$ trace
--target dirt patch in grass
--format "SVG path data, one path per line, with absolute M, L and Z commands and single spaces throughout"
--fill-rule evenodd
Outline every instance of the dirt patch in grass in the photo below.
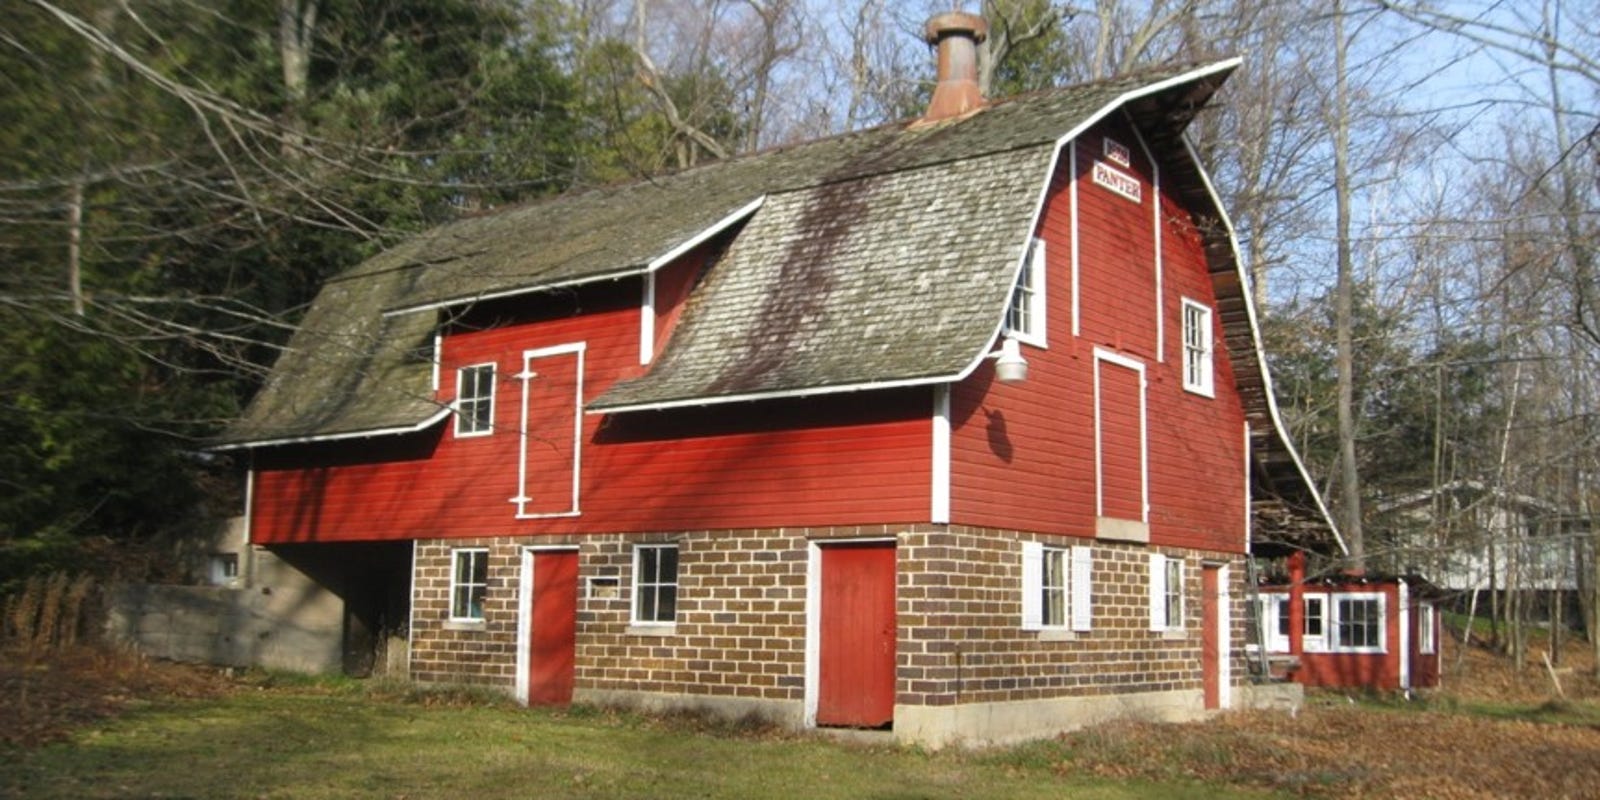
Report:
M 135 707 L 169 699 L 214 697 L 233 690 L 236 685 L 217 669 L 154 661 L 127 650 L 93 646 L 64 647 L 37 654 L 13 645 L 0 650 L 0 718 L 7 722 L 0 726 L 0 745 L 30 747 L 65 739 L 72 731 Z

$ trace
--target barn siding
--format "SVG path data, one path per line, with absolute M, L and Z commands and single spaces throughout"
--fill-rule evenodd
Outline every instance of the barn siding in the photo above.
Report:
M 1094 348 L 1098 347 L 1144 364 L 1146 382 L 1150 536 L 1154 544 L 1238 553 L 1244 551 L 1244 412 L 1224 346 L 1219 313 L 1213 313 L 1215 399 L 1184 392 L 1182 383 L 1181 301 L 1186 297 L 1215 309 L 1216 301 L 1193 216 L 1170 195 L 1162 194 L 1161 276 L 1164 348 L 1156 349 L 1154 200 L 1157 196 L 1148 161 L 1132 131 L 1120 120 L 1094 127 L 1077 140 L 1076 176 L 1070 172 L 1072 161 L 1064 151 L 1048 191 L 1037 234 L 1047 241 L 1048 348 L 1022 346 L 1031 370 L 1027 381 L 1015 386 L 998 384 L 988 362 L 952 392 L 952 521 L 972 525 L 1088 536 L 1095 530 Z M 1131 150 L 1130 172 L 1141 180 L 1140 205 L 1093 183 L 1089 175 L 1107 134 Z M 1072 196 L 1068 186 L 1077 180 L 1080 258 L 1079 336 L 1072 335 Z
M 579 516 L 516 520 L 521 413 L 523 351 L 582 342 L 585 346 L 584 397 L 591 400 L 618 379 L 639 374 L 640 288 L 636 280 L 599 290 L 557 294 L 530 314 L 507 302 L 476 310 L 443 338 L 440 403 L 454 399 L 457 368 L 492 361 L 496 364 L 495 432 L 488 436 L 456 438 L 451 418 L 435 429 L 411 436 L 335 442 L 262 451 L 256 461 L 251 538 L 257 544 L 512 535 L 908 522 L 927 518 L 931 481 L 931 393 L 924 389 L 616 415 L 583 415 Z M 537 470 L 541 440 L 530 436 L 530 470 Z M 535 474 L 529 488 L 560 490 L 561 479 L 540 481 Z

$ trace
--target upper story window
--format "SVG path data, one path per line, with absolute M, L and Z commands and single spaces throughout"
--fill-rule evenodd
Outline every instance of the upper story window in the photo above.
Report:
M 495 365 L 490 363 L 464 367 L 458 370 L 455 435 L 459 437 L 485 435 L 493 432 Z
M 482 621 L 484 617 L 484 604 L 487 588 L 487 574 L 488 550 L 482 548 L 452 549 L 452 565 L 450 589 L 450 619 L 457 621 Z
M 1046 342 L 1045 244 L 1042 238 L 1033 238 L 1031 242 L 1020 274 L 1011 296 L 1005 323 L 1006 333 L 1028 344 L 1043 347 Z
M 1186 390 L 1209 397 L 1214 397 L 1212 312 L 1209 308 L 1184 297 L 1182 304 L 1183 360 L 1183 385 Z
M 634 549 L 633 594 L 633 620 L 634 624 L 661 625 L 674 623 L 678 588 L 678 545 L 639 545 Z

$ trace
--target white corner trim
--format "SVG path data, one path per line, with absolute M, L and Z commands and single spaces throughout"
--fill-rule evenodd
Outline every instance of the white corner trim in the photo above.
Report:
M 644 275 L 640 315 L 640 342 L 639 363 L 645 366 L 652 361 L 655 344 L 655 335 L 656 315 L 655 311 L 656 295 L 656 273 L 652 271 Z
M 932 465 L 932 475 L 930 521 L 936 524 L 948 524 L 951 517 L 951 388 L 949 384 L 934 386 L 931 451 Z
M 454 411 L 451 407 L 445 406 L 432 415 L 413 425 L 382 428 L 329 434 L 248 441 L 218 445 L 206 448 L 210 451 L 218 452 L 260 447 L 307 443 L 338 441 L 418 432 L 426 429 L 443 420 Z
M 440 391 L 441 387 L 442 354 L 443 340 L 442 333 L 436 328 L 433 337 L 433 350 L 431 360 L 431 389 L 436 393 Z
M 1251 448 L 1251 431 L 1248 419 L 1243 422 L 1243 465 L 1243 542 L 1244 548 L 1242 552 L 1247 554 L 1251 553 L 1253 538 L 1253 517 L 1252 508 L 1253 502 Z
M 1399 610 L 1397 616 L 1399 636 L 1399 681 L 1401 690 L 1411 690 L 1412 655 L 1410 645 L 1410 607 L 1409 586 L 1401 579 L 1397 584 Z
M 1341 550 L 1345 555 L 1349 554 L 1348 547 L 1339 531 L 1337 524 L 1288 435 L 1277 404 L 1260 332 L 1258 315 L 1253 302 L 1250 280 L 1241 257 L 1235 228 L 1208 173 L 1188 138 L 1180 137 L 1212 202 L 1215 211 L 1225 230 L 1240 289 L 1242 303 L 1247 315 L 1254 355 L 1262 382 L 1262 390 L 1274 428 L 1274 432 L 1289 455 Z M 1240 60 L 1235 58 L 1226 63 L 1236 64 Z
M 519 428 L 518 494 L 508 500 L 517 506 L 515 515 L 516 519 L 536 519 L 580 516 L 579 493 L 581 482 L 581 447 L 584 413 L 583 402 L 586 342 L 580 341 L 523 351 L 523 371 L 514 376 L 522 382 L 521 416 Z M 528 513 L 526 507 L 532 500 L 527 491 L 528 423 L 531 382 L 538 374 L 531 368 L 534 359 L 576 354 L 573 435 L 573 457 L 570 507 L 562 512 Z
M 816 727 L 819 691 L 821 606 L 820 588 L 821 584 L 821 549 L 817 540 L 809 540 L 807 546 L 806 595 L 805 599 L 806 629 L 804 649 L 803 708 L 803 725 L 808 728 Z
M 1069 158 L 1069 173 L 1073 178 L 1068 182 L 1071 244 L 1070 245 L 1070 307 L 1072 336 L 1077 337 L 1081 335 L 1080 292 L 1080 239 L 1079 206 L 1077 172 L 1077 149 L 1076 140 L 1067 143 Z
M 514 697 L 519 704 L 527 705 L 529 698 L 529 655 L 532 632 L 532 600 L 534 588 L 534 555 L 532 549 L 524 548 L 520 552 L 517 608 L 516 663 Z

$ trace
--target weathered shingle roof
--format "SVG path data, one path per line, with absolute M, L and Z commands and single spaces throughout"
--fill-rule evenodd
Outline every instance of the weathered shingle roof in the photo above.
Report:
M 436 323 L 433 308 L 644 272 L 655 261 L 762 197 L 766 199 L 692 301 L 667 351 L 646 377 L 614 387 L 590 407 L 612 409 L 955 377 L 972 366 L 996 334 L 1056 147 L 1063 137 L 1120 108 L 1176 135 L 1232 69 L 1230 62 L 1201 68 L 1172 68 L 1001 101 L 969 117 L 927 125 L 896 124 L 701 166 L 672 176 L 578 193 L 459 221 L 421 234 L 329 282 L 251 407 L 221 438 L 234 445 L 416 428 L 437 416 L 427 360 L 416 355 Z

